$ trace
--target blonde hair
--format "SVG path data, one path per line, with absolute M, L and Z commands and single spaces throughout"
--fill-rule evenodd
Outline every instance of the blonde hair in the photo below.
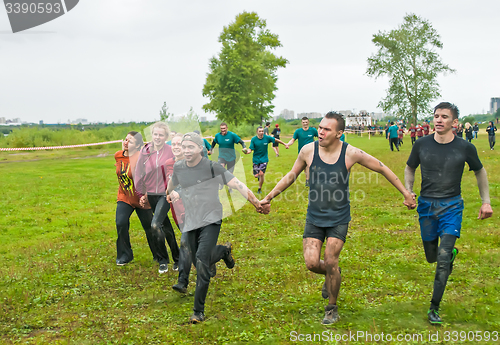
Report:
M 472 125 L 468 122 L 466 123 L 465 124 L 466 129 L 469 129 L 471 126 Z
M 159 121 L 160 122 L 156 122 L 151 128 L 151 133 L 152 135 L 155 128 L 160 128 L 164 130 L 167 138 L 170 134 L 170 130 L 167 124 L 163 122 Z

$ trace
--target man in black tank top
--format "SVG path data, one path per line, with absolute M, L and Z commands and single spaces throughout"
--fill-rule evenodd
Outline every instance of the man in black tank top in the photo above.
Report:
M 442 324 L 439 314 L 439 307 L 458 249 L 454 247 L 456 241 L 460 236 L 463 208 L 463 201 L 461 197 L 461 180 L 466 161 L 471 171 L 475 172 L 482 202 L 478 218 L 483 219 L 491 217 L 492 213 L 489 195 L 487 174 L 479 159 L 474 145 L 455 136 L 452 131 L 452 126 L 458 123 L 458 109 L 455 105 L 448 102 L 443 102 L 434 107 L 434 123 L 435 133 L 418 140 L 413 147 L 405 169 L 405 181 L 406 187 L 412 194 L 416 168 L 420 165 L 422 178 L 420 195 L 418 199 L 418 211 L 422 242 L 426 258 L 429 263 L 437 262 L 433 293 L 428 314 L 428 319 L 431 324 Z
M 319 141 L 307 144 L 302 148 L 292 169 L 261 202 L 264 205 L 270 204 L 271 200 L 289 187 L 298 177 L 301 172 L 308 167 L 310 172 L 310 179 L 309 202 L 303 239 L 303 253 L 306 265 L 310 271 L 327 276 L 325 282 L 322 293 L 323 297 L 329 299 L 329 303 L 325 308 L 325 315 L 322 324 L 331 324 L 339 320 L 338 310 L 336 304 L 341 282 L 340 268 L 338 266 L 339 255 L 346 240 L 348 225 L 350 218 L 350 208 L 348 182 L 350 169 L 354 164 L 358 163 L 385 176 L 405 197 L 404 203 L 410 210 L 416 206 L 414 196 L 408 192 L 394 173 L 377 159 L 354 147 L 339 140 L 343 133 L 345 126 L 343 116 L 335 112 L 329 112 L 322 120 L 319 126 Z M 320 259 L 321 249 L 326 237 L 324 260 Z

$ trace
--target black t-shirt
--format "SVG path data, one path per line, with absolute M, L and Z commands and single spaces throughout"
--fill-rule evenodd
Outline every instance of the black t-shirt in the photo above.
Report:
M 408 167 L 415 169 L 420 165 L 421 169 L 422 182 L 420 195 L 424 197 L 437 198 L 447 198 L 460 195 L 461 191 L 461 179 L 466 161 L 469 166 L 470 170 L 476 171 L 481 170 L 483 166 L 479 159 L 475 146 L 469 142 L 456 137 L 449 143 L 445 144 L 440 144 L 434 140 L 434 133 L 416 141 L 407 162 Z
M 174 171 L 172 177 L 172 182 L 174 186 L 180 185 L 178 191 L 185 209 L 185 220 L 182 231 L 184 232 L 200 228 L 213 223 L 220 224 L 223 216 L 223 210 L 219 198 L 219 185 L 226 184 L 232 180 L 234 176 L 218 163 L 213 163 L 208 158 L 203 158 L 195 167 L 188 167 L 185 160 L 178 161 L 174 165 Z
M 281 131 L 279 128 L 275 128 L 275 130 L 274 128 L 271 134 L 274 136 L 275 139 L 280 139 L 280 135 Z

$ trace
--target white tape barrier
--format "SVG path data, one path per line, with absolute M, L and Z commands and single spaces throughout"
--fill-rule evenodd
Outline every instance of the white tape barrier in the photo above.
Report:
M 113 140 L 115 141 L 111 141 L 96 143 L 85 144 L 71 145 L 60 146 L 44 147 L 31 147 L 25 148 L 27 147 L 21 148 L 0 148 L 0 151 L 21 151 L 42 150 L 59 149 L 72 148 L 85 147 L 92 146 L 105 145 L 107 144 L 120 143 L 123 141 L 121 140 Z

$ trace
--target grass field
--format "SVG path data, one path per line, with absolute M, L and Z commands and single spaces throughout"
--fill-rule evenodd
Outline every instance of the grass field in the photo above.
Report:
M 281 200 L 273 202 L 271 215 L 260 215 L 248 204 L 224 221 L 219 241 L 233 243 L 236 266 L 232 271 L 219 262 L 217 276 L 212 280 L 206 303 L 207 322 L 199 325 L 186 324 L 193 307 L 195 269 L 186 296 L 181 296 L 170 288 L 176 281 L 176 271 L 159 276 L 137 216 L 131 217 L 131 238 L 135 260 L 123 268 L 115 265 L 116 231 L 114 221 L 117 185 L 113 155 L 96 156 L 110 150 L 64 151 L 61 156 L 36 153 L 21 156 L 23 160 L 39 160 L 0 164 L 4 195 L 0 202 L 4 214 L 0 221 L 0 343 L 11 344 L 271 344 L 287 344 L 299 342 L 298 334 L 309 334 L 311 339 L 299 343 L 336 343 L 335 337 L 345 336 L 342 344 L 370 343 L 369 338 L 348 339 L 349 334 L 364 332 L 374 337 L 383 333 L 387 344 L 459 343 L 464 334 L 473 340 L 471 333 L 455 334 L 450 332 L 500 332 L 500 260 L 499 213 L 500 167 L 498 151 L 489 151 L 485 134 L 474 142 L 488 174 L 494 217 L 483 221 L 476 220 L 481 203 L 474 175 L 465 168 L 462 187 L 465 204 L 462 238 L 456 243 L 460 251 L 444 297 L 440 311 L 445 323 L 440 329 L 429 325 L 426 316 L 431 294 L 435 265 L 426 263 L 421 244 L 416 213 L 402 206 L 403 197 L 382 176 L 371 174 L 359 165 L 353 168 L 350 181 L 352 218 L 348 238 L 340 257 L 343 281 L 338 302 L 341 322 L 329 327 L 320 325 L 325 304 L 320 292 L 324 279 L 306 270 L 302 255 L 302 235 L 307 205 L 307 191 L 304 186 L 304 177 L 287 191 Z M 387 141 L 379 136 L 370 138 L 348 135 L 347 141 L 380 159 L 401 178 L 411 147 L 408 137 L 400 152 L 390 152 Z M 278 159 L 271 153 L 264 193 L 269 192 L 276 181 L 290 169 L 296 157 L 297 144 L 286 150 L 280 146 L 281 155 Z M 243 158 L 248 186 L 257 191 L 257 183 L 251 174 L 251 155 Z M 16 158 L 0 152 L 0 161 L 12 161 Z M 397 341 L 397 335 L 413 337 L 415 341 Z M 79 151 L 81 156 L 94 156 L 86 159 L 72 159 Z M 418 170 L 415 186 L 419 186 L 420 174 Z

